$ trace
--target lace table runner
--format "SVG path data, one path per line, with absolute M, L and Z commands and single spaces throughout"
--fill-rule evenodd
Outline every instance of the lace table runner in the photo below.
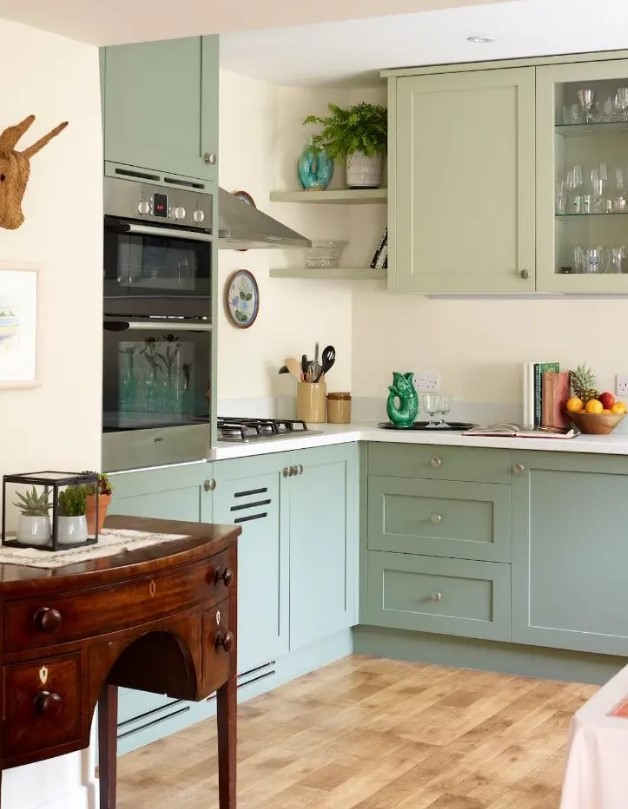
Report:
M 187 535 L 153 533 L 134 530 L 120 530 L 104 529 L 99 535 L 98 540 L 96 544 L 52 552 L 30 548 L 20 548 L 0 546 L 0 563 L 5 564 L 23 565 L 32 567 L 53 569 L 90 560 L 148 547 L 163 542 L 185 538 Z

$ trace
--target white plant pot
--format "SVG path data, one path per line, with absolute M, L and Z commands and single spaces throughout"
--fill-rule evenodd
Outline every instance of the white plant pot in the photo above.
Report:
M 65 545 L 77 543 L 85 541 L 88 535 L 86 515 L 80 515 L 78 516 L 58 516 L 58 532 L 57 541 L 59 545 Z
M 350 188 L 379 188 L 382 182 L 383 154 L 377 154 L 370 157 L 361 152 L 355 152 L 347 156 L 346 170 L 347 186 Z
M 16 539 L 21 542 L 36 546 L 44 546 L 49 544 L 51 537 L 51 525 L 49 515 L 34 516 L 21 514 L 19 520 L 16 535 Z

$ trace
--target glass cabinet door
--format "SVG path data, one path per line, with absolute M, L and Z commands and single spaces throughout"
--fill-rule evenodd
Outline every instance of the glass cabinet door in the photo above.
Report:
M 537 291 L 576 293 L 628 293 L 628 59 L 538 67 L 537 75 Z

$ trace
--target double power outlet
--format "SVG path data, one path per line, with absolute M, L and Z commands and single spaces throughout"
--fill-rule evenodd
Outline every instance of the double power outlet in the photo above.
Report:
M 439 390 L 440 386 L 440 373 L 437 371 L 421 371 L 415 373 L 414 382 L 416 390 L 420 392 L 435 392 Z
M 628 396 L 628 374 L 616 374 L 616 380 L 615 393 L 619 396 Z

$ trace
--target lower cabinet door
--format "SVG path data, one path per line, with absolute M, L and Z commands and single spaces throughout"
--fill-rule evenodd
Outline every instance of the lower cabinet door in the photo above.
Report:
M 366 618 L 369 625 L 497 640 L 510 640 L 510 565 L 506 564 L 383 552 L 370 551 L 368 557 Z

